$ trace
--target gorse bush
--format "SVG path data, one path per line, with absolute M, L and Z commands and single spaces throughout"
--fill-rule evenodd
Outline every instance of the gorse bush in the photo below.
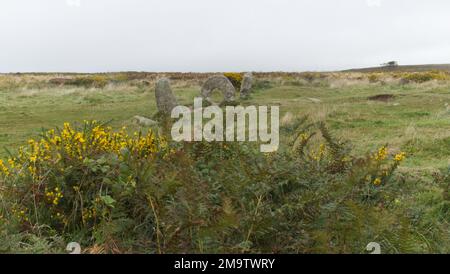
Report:
M 240 73 L 224 73 L 224 76 L 227 77 L 236 89 L 240 89 L 242 83 L 243 77 L 244 76 Z
M 71 79 L 65 82 L 66 85 L 70 85 L 80 87 L 89 88 L 93 87 L 98 88 L 104 88 L 108 83 L 108 79 L 104 76 L 99 75 L 95 75 L 95 76 L 82 77 L 78 77 L 73 79 Z
M 47 224 L 59 232 L 73 231 L 82 228 L 90 229 L 98 222 L 109 216 L 109 209 L 114 206 L 115 200 L 111 199 L 110 192 L 121 191 L 126 192 L 127 187 L 133 184 L 133 174 L 129 171 L 125 172 L 123 164 L 130 156 L 137 160 L 142 159 L 149 159 L 166 145 L 162 138 L 157 138 L 150 132 L 145 135 L 137 134 L 130 136 L 123 130 L 116 133 L 94 121 L 85 123 L 82 129 L 74 130 L 68 123 L 60 130 L 51 130 L 44 133 L 41 140 L 29 140 L 27 147 L 21 147 L 17 156 L 13 156 L 6 162 L 0 161 L 0 169 L 5 181 L 3 198 L 9 199 L 13 203 L 9 209 L 13 219 L 23 226 L 31 227 L 36 224 Z
M 152 132 L 128 134 L 125 128 L 117 132 L 98 122 L 87 122 L 75 128 L 66 123 L 63 128 L 43 132 L 41 140 L 30 140 L 27 146 L 21 148 L 7 160 L 0 162 L 1 213 L 0 228 L 8 233 L 0 235 L 0 242 L 7 237 L 21 241 L 25 238 L 53 251 L 64 249 L 61 242 L 78 241 L 88 252 L 199 253 L 207 252 L 300 253 L 362 253 L 369 242 L 378 240 L 385 248 L 384 252 L 434 252 L 432 246 L 411 227 L 412 219 L 397 207 L 396 198 L 401 187 L 393 178 L 394 172 L 405 157 L 404 153 L 391 154 L 385 146 L 374 152 L 354 157 L 350 145 L 333 137 L 324 124 L 308 124 L 306 118 L 283 128 L 283 132 L 294 137 L 278 153 L 260 154 L 258 145 L 250 143 L 202 142 L 170 143 L 165 136 L 158 136 Z M 20 248 L 11 241 L 3 252 L 13 252 Z
M 308 80 L 306 81 L 312 82 L 316 80 L 321 80 L 326 78 L 327 76 L 328 75 L 318 72 L 303 72 L 299 74 L 300 78 L 303 79 Z
M 430 71 L 428 72 L 405 73 L 401 74 L 401 78 L 405 81 L 417 83 L 422 83 L 434 80 L 441 81 L 450 80 L 450 77 L 448 73 L 443 71 Z

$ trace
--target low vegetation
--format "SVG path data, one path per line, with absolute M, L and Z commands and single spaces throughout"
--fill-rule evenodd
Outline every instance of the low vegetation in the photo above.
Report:
M 100 123 L 88 121 L 76 129 L 65 123 L 63 128 L 43 132 L 41 140 L 30 140 L 5 162 L 0 162 L 1 210 L 1 252 L 61 252 L 67 242 L 78 241 L 88 253 L 205 253 L 362 253 L 367 243 L 378 240 L 387 252 L 448 252 L 450 246 L 448 224 L 450 205 L 448 194 L 448 174 L 437 178 L 435 187 L 418 186 L 412 178 L 395 172 L 406 156 L 402 151 L 393 155 L 385 145 L 372 153 L 352 155 L 349 144 L 334 138 L 323 123 L 308 123 L 306 119 L 298 119 L 281 129 L 292 137 L 279 153 L 261 154 L 252 144 L 234 143 L 195 143 L 173 144 L 149 131 L 146 135 L 137 132 L 129 136 L 124 129 L 116 132 Z M 410 207 L 414 190 L 418 190 L 423 204 Z
M 153 84 L 154 75 L 137 73 L 101 75 L 0 75 L 0 130 L 0 145 L 6 148 L 0 156 L 0 253 L 62 253 L 68 242 L 79 242 L 86 253 L 364 253 L 368 242 L 380 242 L 383 253 L 450 253 L 450 247 L 450 132 L 450 83 L 443 72 L 398 72 L 368 73 L 291 73 L 257 74 L 253 94 L 244 104 L 278 104 L 282 112 L 281 147 L 277 153 L 265 154 L 259 152 L 259 145 L 252 143 L 172 143 L 163 128 L 141 128 L 130 120 L 135 115 L 153 116 L 156 111 L 153 92 L 144 81 Z M 198 83 L 204 76 L 180 74 L 172 77 L 175 94 L 182 104 L 189 104 L 199 92 Z M 81 84 L 49 84 L 49 79 L 68 79 Z M 79 79 L 97 79 L 102 85 L 84 83 Z

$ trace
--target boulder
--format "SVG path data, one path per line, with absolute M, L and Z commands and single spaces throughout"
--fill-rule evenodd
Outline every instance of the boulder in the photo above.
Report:
M 177 106 L 178 104 L 176 99 L 171 89 L 169 80 L 166 78 L 161 78 L 156 82 L 155 93 L 156 100 L 157 106 L 159 113 L 163 114 L 164 115 L 170 115 L 173 108 Z
M 243 98 L 245 98 L 249 96 L 251 91 L 254 79 L 253 78 L 253 74 L 250 72 L 244 75 L 241 85 L 240 92 L 240 96 Z
M 221 91 L 223 95 L 224 99 L 220 104 L 225 104 L 234 102 L 235 98 L 235 94 L 236 90 L 228 78 L 222 75 L 216 75 L 218 76 L 213 76 L 207 79 L 207 80 L 203 85 L 201 91 L 201 95 L 203 99 L 207 101 L 211 104 L 215 105 L 218 103 L 213 102 L 210 97 L 213 91 L 217 89 Z

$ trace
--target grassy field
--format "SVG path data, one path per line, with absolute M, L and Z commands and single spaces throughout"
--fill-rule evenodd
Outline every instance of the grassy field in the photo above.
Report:
M 379 242 L 384 253 L 449 253 L 450 175 L 445 169 L 450 163 L 450 74 L 446 72 L 396 72 L 376 73 L 257 73 L 251 97 L 239 103 L 246 105 L 279 105 L 281 113 L 280 150 L 272 154 L 260 153 L 253 143 L 190 142 L 178 143 L 148 133 L 132 120 L 135 115 L 158 119 L 154 91 L 155 80 L 162 75 L 139 73 L 85 75 L 75 74 L 38 74 L 0 75 L 0 146 L 14 152 L 22 145 L 29 147 L 10 158 L 6 149 L 0 153 L 0 186 L 0 253 L 64 253 L 67 243 L 75 241 L 82 244 L 84 253 L 364 253 L 368 242 Z M 172 87 L 180 104 L 191 105 L 208 74 L 175 74 L 164 75 L 172 79 Z M 109 121 L 111 128 L 90 122 L 84 120 Z M 40 138 L 41 131 L 60 127 L 62 131 L 48 131 Z
M 404 150 L 410 155 L 403 168 L 430 171 L 448 166 L 450 161 L 450 81 L 432 81 L 424 83 L 401 84 L 389 78 L 372 83 L 367 80 L 366 74 L 354 73 L 321 74 L 316 80 L 302 74 L 263 74 L 259 76 L 259 83 L 252 97 L 246 104 L 280 105 L 281 117 L 289 112 L 295 116 L 307 114 L 314 120 L 325 120 L 336 135 L 349 140 L 354 144 L 356 151 L 364 152 L 388 144 L 395 150 Z M 154 79 L 150 78 L 146 84 L 142 84 L 142 80 L 129 80 L 109 83 L 103 87 L 84 87 L 64 85 L 55 86 L 48 84 L 48 80 L 58 76 L 51 75 L 0 75 L 0 147 L 15 149 L 32 137 L 36 137 L 42 129 L 60 126 L 65 122 L 73 123 L 91 120 L 111 121 L 111 125 L 116 128 L 123 126 L 137 127 L 132 122 L 132 117 L 136 115 L 152 117 L 156 112 L 153 83 Z M 193 98 L 199 94 L 201 80 L 194 76 L 172 81 L 173 89 L 181 104 L 192 104 Z M 371 100 L 367 98 L 381 94 L 388 94 L 394 97 L 389 100 Z M 3 148 L 0 155 L 5 156 Z
M 450 71 L 450 64 L 429 64 L 427 65 L 403 65 L 391 67 L 382 66 L 376 67 L 363 68 L 346 70 L 346 72 L 362 72 L 366 73 L 375 72 L 396 72 L 394 71 L 401 72 L 420 72 L 436 70 L 445 71 Z

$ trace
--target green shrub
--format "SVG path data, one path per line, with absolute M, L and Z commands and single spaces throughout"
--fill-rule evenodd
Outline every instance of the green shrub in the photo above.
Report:
M 273 82 L 272 82 L 269 80 L 256 79 L 252 87 L 255 90 L 266 90 L 274 87 Z
M 112 82 L 116 83 L 120 83 L 134 81 L 143 80 L 147 79 L 148 75 L 148 73 L 136 72 L 122 72 L 120 73 L 116 73 L 110 74 L 111 80 Z
M 95 76 L 84 77 L 80 77 L 76 78 L 70 80 L 65 83 L 67 85 L 71 85 L 79 87 L 89 88 L 93 87 L 98 88 L 104 88 L 108 83 L 108 79 L 104 76 L 99 75 L 95 75 Z
M 380 79 L 380 75 L 378 74 L 372 73 L 368 75 L 368 79 L 370 83 L 375 83 L 379 81 Z
M 434 80 L 442 81 L 447 80 L 449 80 L 450 78 L 449 74 L 447 72 L 439 71 L 430 71 L 428 72 L 407 73 L 403 74 L 402 78 L 403 80 L 418 83 L 422 83 Z
M 308 80 L 306 81 L 312 82 L 316 80 L 321 80 L 327 77 L 326 74 L 325 74 L 318 72 L 303 72 L 299 74 L 300 78 L 303 79 Z
M 187 253 L 363 253 L 368 242 L 377 241 L 384 247 L 383 252 L 433 252 L 432 246 L 423 245 L 427 240 L 418 236 L 416 229 L 411 227 L 412 219 L 396 206 L 396 199 L 402 187 L 393 179 L 394 172 L 406 156 L 402 153 L 391 155 L 385 145 L 376 152 L 363 155 L 353 155 L 350 145 L 333 137 L 324 124 L 309 124 L 306 118 L 281 130 L 293 138 L 276 153 L 260 154 L 257 143 L 198 142 L 170 143 L 150 132 L 144 135 L 137 133 L 129 135 L 124 129 L 118 132 L 96 122 L 87 122 L 76 129 L 65 123 L 63 129 L 45 132 L 40 141 L 32 140 L 6 161 L 0 162 L 1 224 L 15 229 L 9 234 L 22 235 L 46 235 L 50 237 L 64 237 L 66 242 L 77 241 L 87 248 L 84 252 L 93 252 L 99 248 L 104 252 Z M 35 230 L 43 225 L 54 232 L 46 234 Z M 62 246 L 51 246 L 53 251 Z

